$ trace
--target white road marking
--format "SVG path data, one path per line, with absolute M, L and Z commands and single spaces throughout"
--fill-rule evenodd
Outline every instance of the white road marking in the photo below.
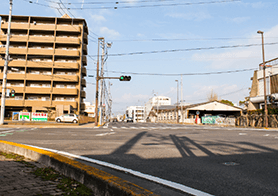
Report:
M 8 131 L 4 131 L 0 132 L 0 134 L 8 133 L 17 131 L 15 130 L 12 130 Z
M 239 135 L 249 135 L 246 133 L 239 133 Z
M 212 196 L 212 195 L 184 185 L 167 180 L 157 177 L 146 174 L 130 169 L 129 169 L 113 164 L 86 157 L 65 152 L 51 149 L 34 146 L 25 144 L 25 145 L 40 149 L 41 149 L 59 154 L 79 159 L 93 163 L 107 167 L 117 170 L 122 171 L 147 180 L 155 182 L 159 184 L 179 190 L 183 192 L 198 196 Z
M 115 132 L 112 132 L 108 133 L 96 134 L 96 136 L 103 136 L 108 135 L 115 134 Z
M 266 134 L 262 136 L 266 136 L 266 137 L 270 135 L 271 134 Z

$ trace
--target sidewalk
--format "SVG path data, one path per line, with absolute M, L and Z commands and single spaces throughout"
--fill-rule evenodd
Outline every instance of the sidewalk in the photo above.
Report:
M 33 173 L 39 168 L 44 168 L 45 166 L 37 162 L 32 161 L 27 159 L 17 158 L 15 160 L 15 155 L 9 154 L 8 157 L 3 156 L 0 151 L 0 185 L 1 183 L 0 194 L 2 196 L 9 196 L 42 195 L 68 195 L 66 194 L 74 195 L 69 191 L 62 190 L 56 187 L 61 185 L 59 178 L 51 180 L 44 180 Z M 75 182 L 71 184 L 74 185 L 72 189 L 76 188 L 77 183 Z M 57 172 L 56 176 L 60 176 Z M 60 179 L 64 179 L 61 176 Z

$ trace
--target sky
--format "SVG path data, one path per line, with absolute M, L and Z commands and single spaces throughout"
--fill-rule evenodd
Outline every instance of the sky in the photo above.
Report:
M 106 42 L 112 43 L 112 47 L 108 49 L 108 58 L 105 65 L 105 76 L 116 77 L 123 75 L 129 75 L 133 78 L 128 82 L 110 79 L 114 115 L 123 114 L 128 106 L 144 105 L 149 99 L 155 95 L 171 97 L 173 105 L 177 102 L 177 94 L 187 103 L 200 103 L 208 101 L 208 97 L 212 90 L 221 99 L 229 100 L 238 105 L 238 103 L 248 96 L 254 69 L 258 69 L 262 59 L 261 35 L 256 32 L 260 30 L 264 32 L 265 52 L 265 59 L 269 60 L 278 57 L 278 31 L 277 10 L 278 2 L 274 0 L 229 0 L 225 1 L 221 0 L 126 0 L 117 1 L 109 0 L 18 0 L 13 0 L 13 15 L 22 15 L 60 17 L 65 13 L 72 17 L 85 19 L 89 28 L 89 37 L 87 75 L 96 75 L 97 48 L 97 37 L 104 37 Z M 95 102 L 95 77 L 86 77 L 87 82 L 86 93 L 86 101 Z M 9 14 L 9 0 L 1 0 L 0 14 Z M 55 8 L 60 6 L 70 8 L 69 10 Z

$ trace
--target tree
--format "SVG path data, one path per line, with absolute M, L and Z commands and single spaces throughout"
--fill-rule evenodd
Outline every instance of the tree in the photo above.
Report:
M 213 88 L 211 91 L 207 96 L 208 101 L 217 101 L 218 99 L 218 95 L 217 94 L 213 92 Z
M 226 104 L 233 106 L 235 105 L 230 101 L 228 100 L 222 100 L 219 102 Z

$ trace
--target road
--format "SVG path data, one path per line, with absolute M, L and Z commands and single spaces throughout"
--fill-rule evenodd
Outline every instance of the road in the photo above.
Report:
M 0 139 L 68 152 L 76 155 L 80 155 L 115 164 L 120 166 L 174 182 L 214 195 L 278 195 L 278 171 L 277 167 L 278 155 L 278 130 L 254 129 L 225 127 L 182 125 L 177 125 L 146 123 L 112 123 L 102 128 L 81 128 L 50 128 L 0 129 Z M 182 191 L 175 194 L 171 193 L 171 195 L 183 195 Z

